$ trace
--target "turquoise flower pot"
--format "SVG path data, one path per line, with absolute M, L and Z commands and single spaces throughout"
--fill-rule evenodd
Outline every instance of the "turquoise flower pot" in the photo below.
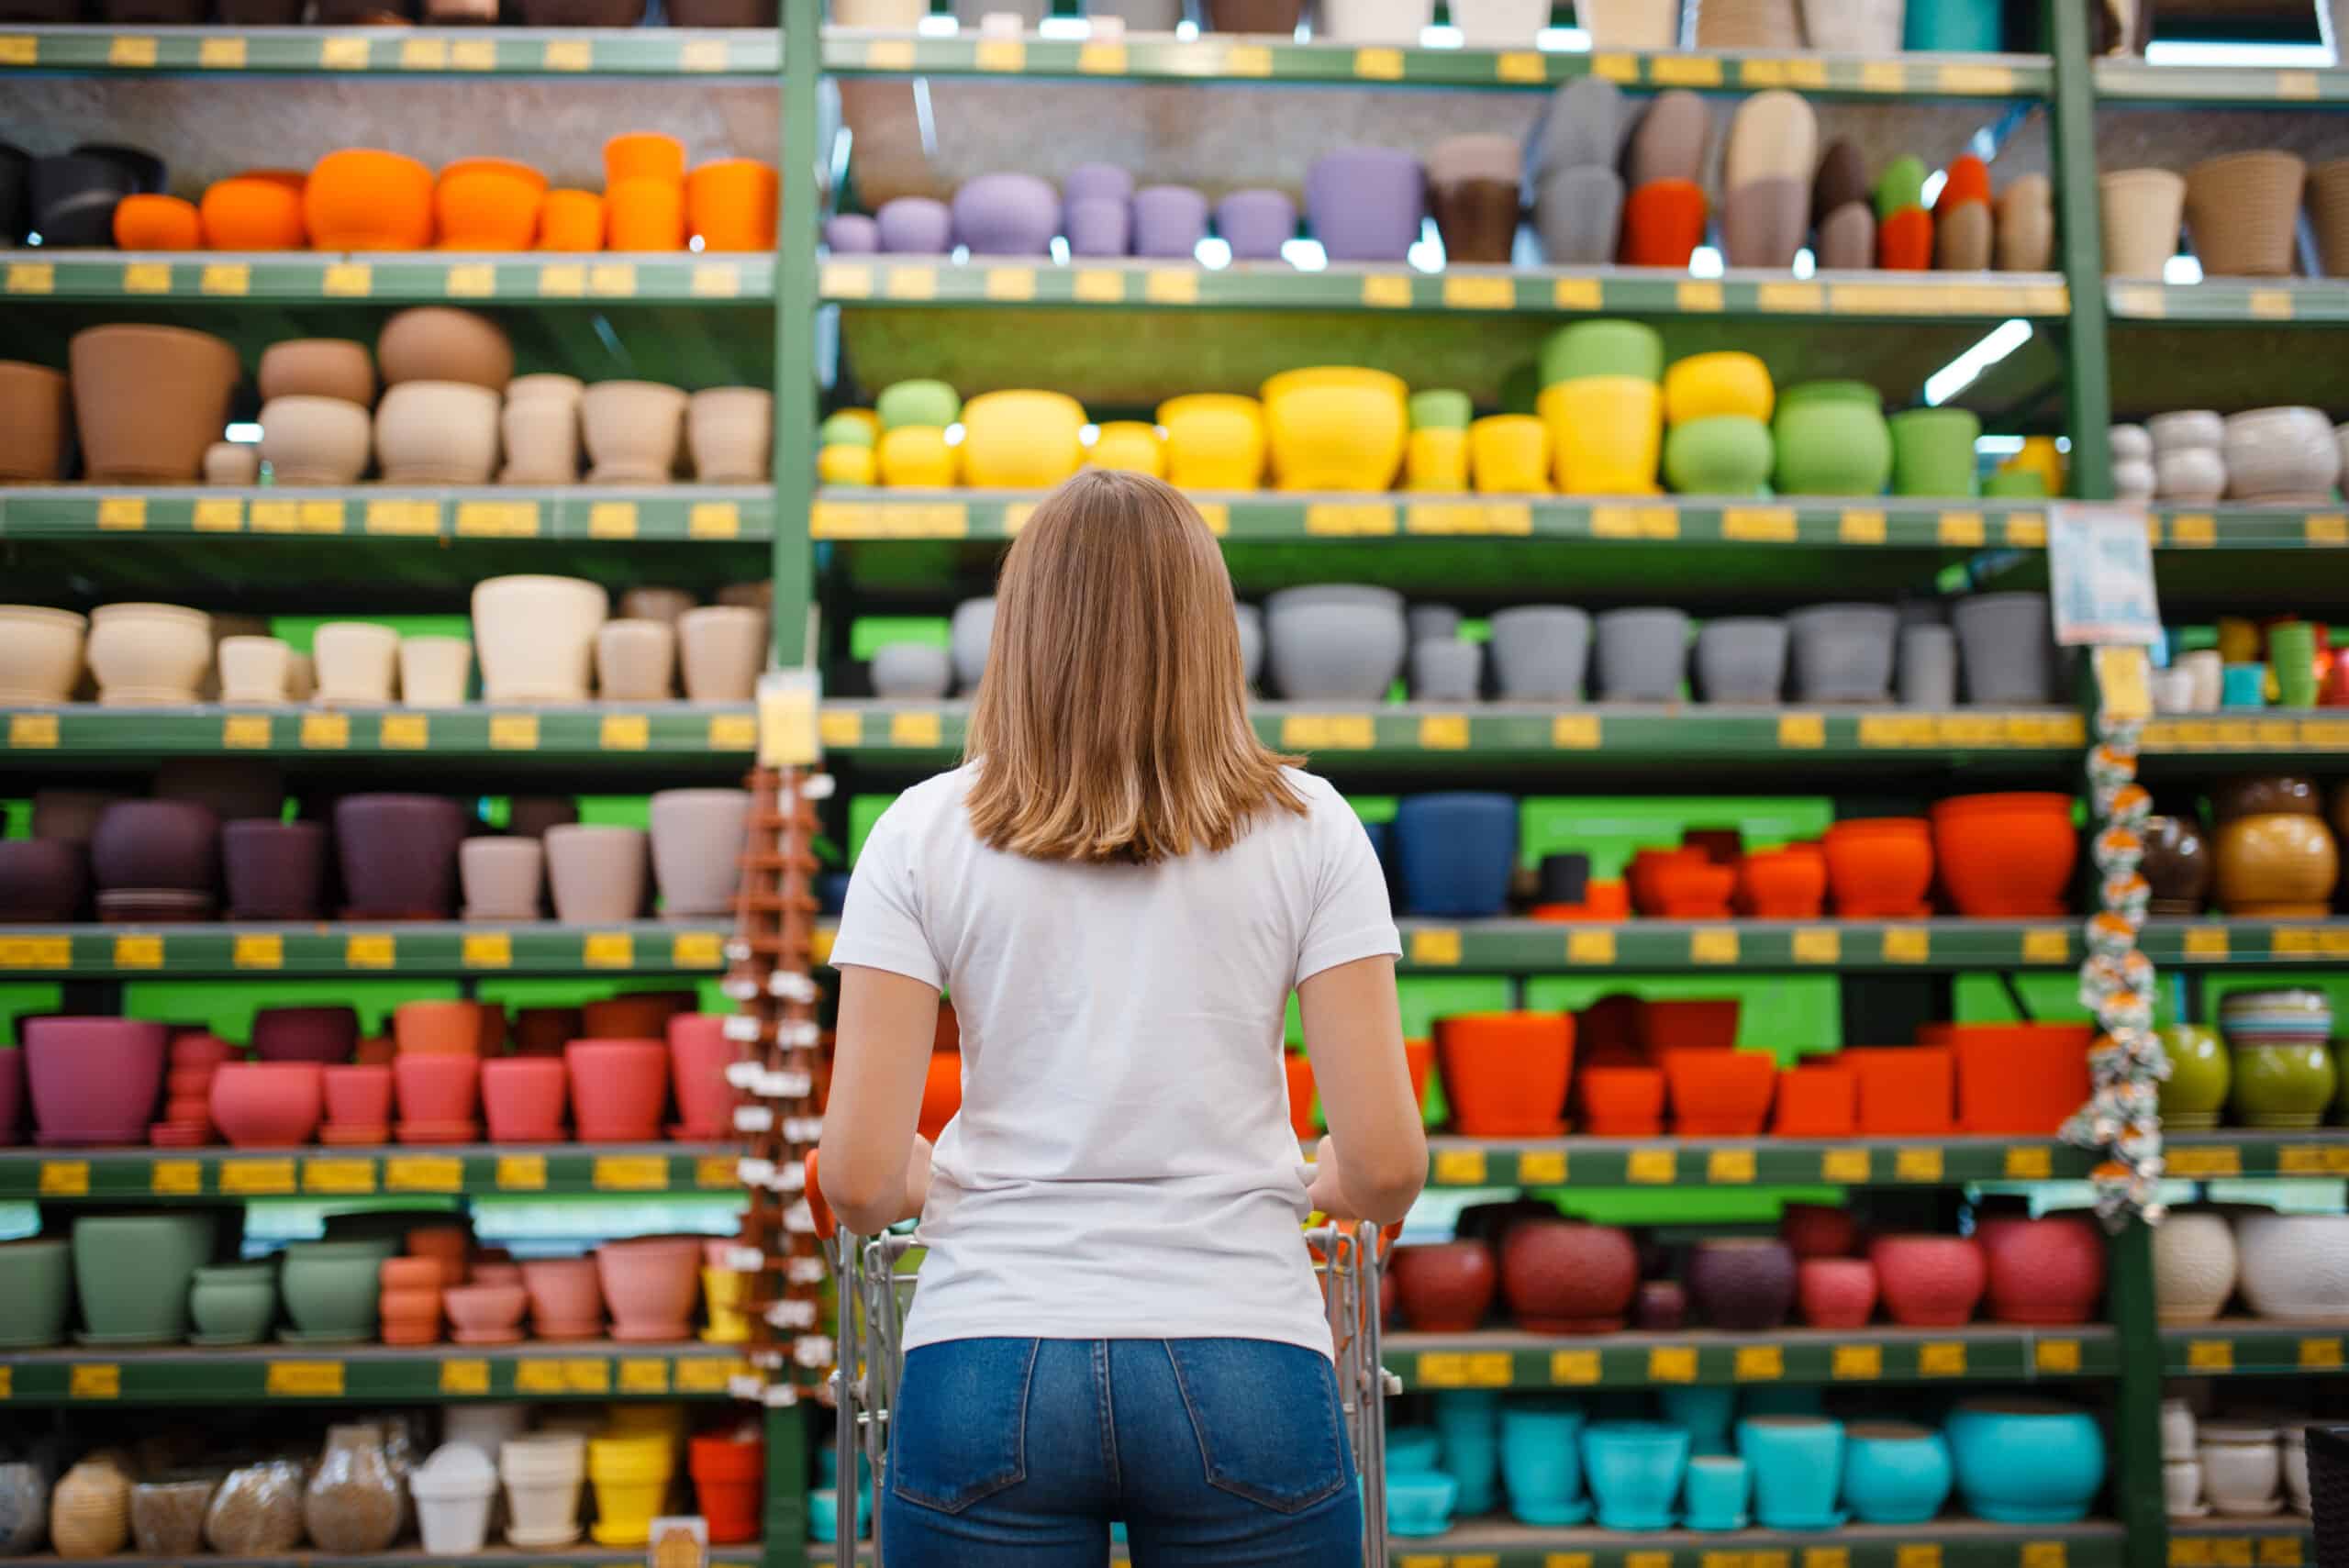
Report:
M 1685 1524 L 1690 1529 L 1709 1531 L 1731 1530 L 1744 1528 L 1748 1521 L 1749 1467 L 1743 1460 L 1721 1455 L 1698 1456 L 1689 1460 L 1684 1485 Z
M 1669 1528 L 1673 1506 L 1680 1491 L 1688 1455 L 1688 1435 L 1683 1429 L 1656 1421 L 1598 1422 L 1585 1429 L 1582 1440 L 1584 1462 L 1598 1507 L 1598 1523 L 1608 1529 L 1647 1531 Z
M 1557 1401 L 1540 1398 L 1511 1402 L 1503 1408 L 1501 1419 L 1501 1468 L 1510 1512 L 1522 1523 L 1554 1528 L 1581 1523 L 1589 1512 L 1582 1495 L 1581 1440 L 1585 1418 L 1581 1408 Z
M 2105 1440 L 2095 1418 L 2083 1410 L 2051 1401 L 1986 1399 L 1965 1403 L 1949 1417 L 1944 1430 L 1953 1455 L 1957 1485 L 1968 1510 L 1984 1518 L 2007 1524 L 2054 1524 L 2074 1522 L 2085 1517 L 2105 1475 Z
M 1738 1450 L 1752 1472 L 1755 1516 L 1763 1528 L 1806 1530 L 1831 1528 L 1843 1520 L 1835 1505 L 1842 1481 L 1844 1434 L 1842 1423 L 1820 1417 L 1802 1416 L 1750 1417 L 1737 1424 Z
M 1440 1438 L 1440 1467 L 1460 1484 L 1455 1511 L 1472 1517 L 1491 1512 L 1497 1499 L 1500 1456 L 1501 1406 L 1498 1392 L 1486 1390 L 1461 1390 L 1440 1393 L 1433 1397 L 1434 1424 Z
M 1941 1434 L 1927 1428 L 1901 1423 L 1869 1423 L 1847 1429 L 1842 1498 L 1859 1521 L 1871 1524 L 1913 1524 L 1927 1522 L 1939 1515 L 1954 1483 L 1953 1464 L 1949 1449 Z

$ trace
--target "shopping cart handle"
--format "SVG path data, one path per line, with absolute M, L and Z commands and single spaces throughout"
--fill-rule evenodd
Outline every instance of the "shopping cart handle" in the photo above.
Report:
M 823 1196 L 818 1181 L 818 1153 L 812 1149 L 804 1158 L 805 1193 L 820 1239 L 828 1242 L 838 1233 L 838 1225 L 832 1211 Z

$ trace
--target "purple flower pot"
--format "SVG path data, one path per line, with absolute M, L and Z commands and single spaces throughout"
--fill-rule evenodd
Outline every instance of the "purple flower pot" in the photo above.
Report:
M 162 1085 L 169 1029 L 164 1024 L 116 1018 L 51 1016 L 22 1021 L 24 1064 L 40 1143 L 92 1145 L 143 1141 Z
M 373 794 L 346 796 L 335 807 L 334 833 L 351 918 L 449 918 L 456 887 L 456 851 L 466 832 L 466 814 L 457 802 L 447 797 L 417 795 Z
M 1208 208 L 1205 195 L 1190 186 L 1163 185 L 1145 188 L 1137 194 L 1133 200 L 1135 253 L 1141 256 L 1167 259 L 1191 259 L 1207 234 Z
M 318 824 L 305 822 L 285 823 L 256 819 L 231 823 L 222 829 L 221 840 L 230 919 L 315 920 L 321 917 L 327 867 L 328 830 Z
M 217 884 L 218 821 L 207 806 L 184 801 L 128 800 L 110 805 L 100 817 L 90 845 L 92 870 L 98 889 L 210 891 Z
M 63 923 L 78 918 L 85 899 L 89 876 L 84 847 L 67 840 L 29 839 L 0 841 L 0 923 Z
M 1796 1265 L 1791 1251 L 1776 1238 L 1738 1238 L 1700 1241 L 1690 1255 L 1687 1272 L 1688 1292 L 1716 1328 L 1734 1332 L 1761 1332 L 1783 1327 L 1792 1307 L 1796 1292 Z
M 977 256 L 1033 256 L 1049 254 L 1052 239 L 1060 232 L 1061 208 L 1059 195 L 1050 183 L 1035 176 L 1018 173 L 990 173 L 964 182 L 952 202 L 953 239 Z
M 1071 205 L 1083 200 L 1113 199 L 1122 203 L 1130 200 L 1136 188 L 1132 174 L 1120 166 L 1101 162 L 1090 162 L 1077 166 L 1063 178 L 1062 184 L 1063 200 Z
M 863 215 L 843 214 L 829 218 L 824 227 L 824 242 L 833 255 L 873 254 L 882 249 L 879 226 L 874 218 Z
M 1332 152 L 1317 161 L 1308 174 L 1306 186 L 1308 216 L 1313 232 L 1331 261 L 1401 261 L 1419 237 L 1425 208 L 1425 182 L 1420 163 L 1409 154 L 1387 149 L 1357 148 Z
M 253 1061 L 273 1062 L 309 1062 L 331 1065 L 351 1062 L 359 1040 L 359 1022 L 355 1010 L 345 1006 L 262 1007 L 254 1014 L 250 1040 Z
M 1089 197 L 1069 201 L 1066 220 L 1067 237 L 1072 255 L 1083 257 L 1116 257 L 1130 254 L 1134 214 L 1131 205 L 1124 197 Z
M 24 1050 L 20 1049 L 0 1050 L 0 1147 L 13 1146 L 20 1141 L 25 1088 Z
M 874 217 L 881 251 L 896 254 L 943 254 L 951 249 L 952 217 L 945 205 L 927 197 L 898 197 L 884 205 Z
M 1253 189 L 1230 192 L 1215 206 L 1216 229 L 1230 249 L 1233 261 L 1280 260 L 1283 246 L 1297 235 L 1297 212 L 1294 203 L 1280 190 Z

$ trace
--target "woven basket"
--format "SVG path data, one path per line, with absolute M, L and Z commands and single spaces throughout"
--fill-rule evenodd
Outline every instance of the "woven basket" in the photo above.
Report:
M 2294 245 L 2306 172 L 2304 161 L 2289 153 L 2264 150 L 2208 159 L 2195 165 L 2187 175 L 2185 217 L 2205 275 L 2210 276 L 2289 276 L 2294 269 Z

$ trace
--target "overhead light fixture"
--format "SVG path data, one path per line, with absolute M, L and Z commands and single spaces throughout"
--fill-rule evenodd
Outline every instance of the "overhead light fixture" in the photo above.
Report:
M 2012 354 L 2032 337 L 2033 329 L 2030 322 L 2016 317 L 2004 322 L 1927 379 L 1924 389 L 1925 404 L 1938 407 L 1977 380 L 1987 369 Z

